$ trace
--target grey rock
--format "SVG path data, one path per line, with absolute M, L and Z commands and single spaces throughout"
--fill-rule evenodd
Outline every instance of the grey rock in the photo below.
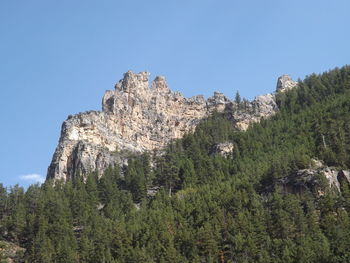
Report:
M 214 145 L 212 154 L 218 154 L 222 156 L 227 157 L 231 154 L 234 148 L 234 144 L 230 142 L 225 142 L 221 143 Z
M 147 190 L 147 196 L 149 197 L 153 197 L 159 192 L 160 188 L 161 187 L 155 186 L 152 187 L 148 189 Z
M 276 92 L 284 92 L 289 90 L 292 89 L 298 85 L 298 83 L 292 80 L 290 76 L 285 74 L 278 78 L 277 83 Z
M 158 75 L 149 86 L 149 73 L 143 72 L 138 74 L 128 71 L 116 85 L 114 90 L 106 90 L 102 100 L 102 111 L 90 111 L 69 116 L 62 126 L 59 142 L 48 170 L 47 178 L 52 178 L 56 180 L 70 180 L 78 171 L 84 176 L 90 172 L 95 171 L 101 176 L 106 168 L 111 165 L 118 165 L 126 162 L 127 157 L 124 153 L 139 153 L 156 149 L 160 149 L 173 139 L 182 137 L 185 133 L 192 132 L 201 120 L 215 111 L 224 112 L 228 115 L 237 129 L 246 130 L 251 123 L 258 122 L 263 118 L 267 118 L 275 113 L 278 109 L 273 94 L 268 94 L 256 97 L 252 102 L 246 101 L 239 105 L 218 92 L 206 100 L 202 95 L 186 98 L 179 92 L 172 92 L 169 88 L 164 77 Z
M 339 192 L 341 191 L 341 185 L 345 183 L 350 186 L 350 171 L 346 170 L 338 169 L 334 167 L 329 167 L 324 165 L 321 161 L 317 160 L 313 160 L 313 163 L 310 168 L 296 171 L 293 175 L 279 179 L 276 183 L 283 186 L 285 191 L 291 193 L 298 193 L 302 192 L 306 190 L 310 190 L 321 196 L 325 193 L 322 184 L 322 176 L 326 181 L 327 185 L 328 183 L 329 188 Z

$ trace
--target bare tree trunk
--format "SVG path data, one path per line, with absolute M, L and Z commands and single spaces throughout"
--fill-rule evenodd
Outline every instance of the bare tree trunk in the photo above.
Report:
M 172 191 L 171 185 L 169 188 L 169 197 L 171 197 Z
M 324 135 L 322 134 L 321 134 L 323 142 L 324 148 L 327 149 L 327 147 Z

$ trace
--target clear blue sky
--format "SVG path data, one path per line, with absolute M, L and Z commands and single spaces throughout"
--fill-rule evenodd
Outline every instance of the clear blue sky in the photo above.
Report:
M 152 72 L 151 79 L 160 74 L 166 76 L 171 89 L 182 92 L 186 96 L 204 94 L 207 98 L 217 89 L 232 98 L 237 89 L 242 96 L 250 99 L 257 95 L 273 91 L 279 75 L 286 73 L 297 79 L 313 72 L 318 73 L 350 63 L 350 0 L 295 0 L 291 1 L 277 0 L 175 0 L 138 0 L 112 1 L 80 0 L 33 0 L 29 1 L 1 0 L 0 5 L 0 72 L 1 98 L 0 109 L 1 115 L 0 138 L 0 181 L 9 186 L 18 183 L 25 186 L 34 181 L 46 176 L 46 171 L 59 138 L 61 124 L 68 115 L 88 110 L 99 110 L 103 94 L 106 89 L 111 89 L 127 70 Z

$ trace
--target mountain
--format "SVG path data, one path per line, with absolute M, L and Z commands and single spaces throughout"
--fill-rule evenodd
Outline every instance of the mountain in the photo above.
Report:
M 350 66 L 345 66 L 318 75 L 312 74 L 295 85 L 288 77 L 282 76 L 278 81 L 278 92 L 272 94 L 275 112 L 268 117 L 250 122 L 246 130 L 238 129 L 236 116 L 256 116 L 249 114 L 250 103 L 237 100 L 227 103 L 227 110 L 215 110 L 198 121 L 193 129 L 161 146 L 160 152 L 141 150 L 123 156 L 122 164 L 111 165 L 102 172 L 94 171 L 81 175 L 80 171 L 65 180 L 49 178 L 41 185 L 32 185 L 26 191 L 18 185 L 7 189 L 0 184 L 0 256 L 2 260 L 24 262 L 188 262 L 330 263 L 350 263 Z M 108 91 L 103 104 L 108 106 L 100 115 L 117 115 L 122 104 L 113 104 L 124 95 L 117 97 Z M 123 80 L 114 94 L 122 95 Z M 87 143 L 60 138 L 68 143 Z M 94 127 L 90 124 L 85 126 L 73 125 L 68 127 Z M 143 74 L 134 74 L 140 82 Z
M 138 74 L 128 71 L 124 76 L 115 86 L 115 90 L 109 90 L 104 94 L 102 102 L 102 111 L 91 111 L 71 116 L 63 123 L 59 142 L 48 170 L 47 178 L 71 180 L 77 172 L 85 176 L 92 171 L 97 171 L 100 176 L 111 165 L 123 163 L 127 160 L 127 152 L 139 153 L 162 148 L 174 139 L 181 138 L 185 134 L 194 130 L 201 120 L 208 117 L 214 112 L 223 112 L 227 114 L 235 127 L 241 130 L 246 130 L 250 123 L 257 122 L 262 118 L 266 118 L 274 114 L 278 109 L 275 99 L 275 94 L 268 94 L 256 97 L 253 101 L 249 102 L 247 100 L 241 101 L 238 96 L 233 102 L 221 93 L 217 92 L 206 100 L 200 95 L 187 99 L 178 92 L 173 92 L 169 89 L 164 77 L 157 76 L 149 88 L 149 73 L 143 72 Z M 287 74 L 278 79 L 276 92 L 283 92 L 298 85 Z

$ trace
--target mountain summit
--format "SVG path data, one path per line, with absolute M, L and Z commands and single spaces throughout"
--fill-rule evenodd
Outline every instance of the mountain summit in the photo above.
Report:
M 350 66 L 345 66 L 318 75 L 312 74 L 296 84 L 286 75 L 277 80 L 277 92 L 255 98 L 252 102 L 240 98 L 238 92 L 233 102 L 218 92 L 206 100 L 201 96 L 187 99 L 169 90 L 163 77 L 156 77 L 152 84 L 148 85 L 149 74 L 127 72 L 113 91 L 107 91 L 103 99 L 102 111 L 81 113 L 70 117 L 64 122 L 60 141 L 49 170 L 50 179 L 43 184 L 31 185 L 26 191 L 17 185 L 8 189 L 0 185 L 0 259 L 15 262 L 203 262 L 350 263 Z
M 228 99 L 224 94 L 217 92 L 206 100 L 202 95 L 186 98 L 178 92 L 171 92 L 163 76 L 157 76 L 149 86 L 149 72 L 134 73 L 129 70 L 116 85 L 114 90 L 106 90 L 102 100 L 102 111 L 90 111 L 69 116 L 62 126 L 59 142 L 48 170 L 47 178 L 70 180 L 78 171 L 83 175 L 96 170 L 100 176 L 108 166 L 123 162 L 123 152 L 131 152 L 138 153 L 150 150 L 161 148 L 173 139 L 180 138 L 186 133 L 193 131 L 200 121 L 216 111 L 226 113 L 234 126 L 240 130 L 246 130 L 251 122 L 257 122 L 262 118 L 266 118 L 274 114 L 278 109 L 275 99 L 275 93 L 258 96 L 251 102 L 245 100 L 241 101 L 238 96 L 235 100 Z M 298 85 L 288 75 L 284 75 L 278 79 L 276 92 L 283 92 Z

